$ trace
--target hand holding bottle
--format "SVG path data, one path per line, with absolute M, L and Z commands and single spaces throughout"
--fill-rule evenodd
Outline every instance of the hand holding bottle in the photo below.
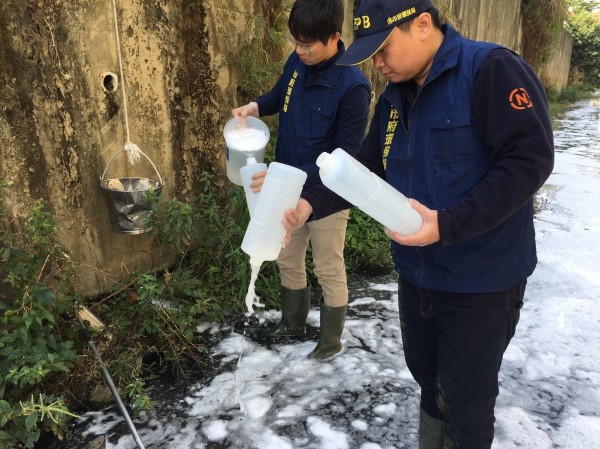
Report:
M 249 186 L 254 193 L 259 193 L 261 190 L 265 180 L 267 174 L 267 170 L 263 170 L 252 175 L 251 180 L 251 184 L 250 182 Z
M 334 192 L 366 213 L 385 227 L 392 229 L 400 235 L 408 235 L 416 233 L 421 227 L 422 219 L 419 213 L 410 206 L 407 198 L 399 191 L 372 172 L 341 148 L 337 148 L 331 153 L 323 152 L 317 159 L 316 163 L 319 167 L 319 175 L 324 185 Z
M 283 223 L 285 212 L 297 204 L 305 181 L 307 177 L 307 173 L 299 169 L 282 163 L 272 162 L 269 166 L 267 175 L 256 203 L 241 246 L 242 250 L 249 255 L 251 265 L 260 265 L 265 261 L 276 260 L 279 254 L 287 232 Z
M 436 242 L 440 240 L 438 220 L 438 214 L 436 210 L 431 210 L 414 199 L 410 198 L 409 201 L 409 205 L 418 212 L 422 219 L 422 224 L 416 232 L 407 235 L 403 235 L 385 228 L 386 235 L 401 245 L 410 246 L 418 246 L 422 247 Z

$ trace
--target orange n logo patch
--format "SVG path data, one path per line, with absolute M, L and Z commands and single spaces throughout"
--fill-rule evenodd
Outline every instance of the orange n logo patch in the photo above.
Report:
M 511 107 L 518 110 L 524 110 L 533 107 L 531 100 L 527 91 L 523 88 L 516 88 L 510 93 L 509 100 Z

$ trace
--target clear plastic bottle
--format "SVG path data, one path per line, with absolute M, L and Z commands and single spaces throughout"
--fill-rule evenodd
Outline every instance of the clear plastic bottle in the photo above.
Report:
M 406 197 L 401 193 L 372 172 L 342 149 L 337 147 L 331 154 L 324 152 L 318 158 L 316 163 L 319 167 L 319 174 L 324 185 L 337 194 L 348 201 L 387 228 L 402 235 L 412 234 L 418 230 L 422 223 L 422 218 L 415 210 L 411 208 Z
M 240 174 L 250 215 L 252 219 L 253 214 L 260 192 L 253 192 L 249 185 L 252 183 L 252 176 L 257 173 L 263 171 L 267 171 L 267 165 L 264 163 L 258 163 L 255 157 L 251 157 L 247 159 L 247 164 L 240 169 Z
M 288 165 L 272 161 L 268 168 L 267 173 L 254 209 L 253 215 L 247 228 L 241 247 L 244 252 L 250 256 L 250 265 L 260 265 L 265 261 L 275 260 L 278 256 L 281 249 L 281 244 L 286 233 L 282 223 L 284 212 L 288 209 L 295 208 L 307 176 L 304 171 Z
M 247 159 L 254 156 L 258 162 L 263 162 L 266 147 L 270 137 L 269 129 L 266 124 L 256 117 L 249 116 L 244 119 L 237 117 L 230 119 L 223 128 L 223 133 L 226 145 L 226 171 L 228 179 L 233 183 L 242 187 L 242 181 L 239 170 L 247 164 Z

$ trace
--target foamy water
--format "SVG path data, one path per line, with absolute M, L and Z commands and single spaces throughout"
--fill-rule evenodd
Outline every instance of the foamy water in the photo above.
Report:
M 259 129 L 246 127 L 237 126 L 227 131 L 224 136 L 226 143 L 229 149 L 252 153 L 262 149 L 268 144 L 268 137 L 265 131 Z

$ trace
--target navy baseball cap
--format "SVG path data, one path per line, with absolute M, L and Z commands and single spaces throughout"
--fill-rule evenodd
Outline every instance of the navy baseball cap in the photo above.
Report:
M 371 58 L 387 40 L 396 26 L 413 18 L 433 7 L 432 0 L 360 0 L 354 12 L 354 40 L 337 62 L 338 65 L 357 65 Z

